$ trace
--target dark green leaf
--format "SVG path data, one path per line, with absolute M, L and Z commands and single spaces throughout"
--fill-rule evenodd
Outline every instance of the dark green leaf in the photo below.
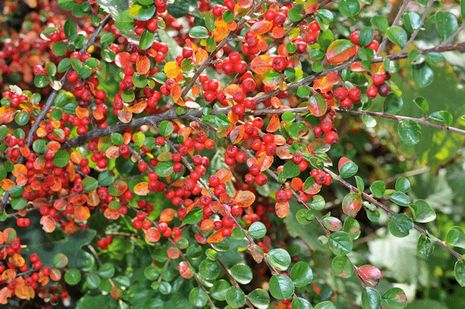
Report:
M 414 226 L 412 221 L 409 217 L 404 214 L 396 214 L 390 218 L 388 226 L 389 228 L 390 233 L 394 236 L 399 237 L 405 237 L 409 235 L 409 232 L 413 227 Z
M 278 300 L 282 300 L 289 299 L 292 297 L 295 288 L 293 283 L 289 277 L 285 275 L 281 274 L 277 274 L 272 276 L 269 282 L 269 286 L 270 292 L 273 297 Z

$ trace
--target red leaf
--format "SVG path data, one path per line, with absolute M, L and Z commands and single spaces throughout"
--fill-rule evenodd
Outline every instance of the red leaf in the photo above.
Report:
M 326 52 L 326 58 L 328 63 L 334 65 L 340 64 L 346 61 L 355 55 L 357 51 L 357 47 L 348 40 L 344 39 L 339 39 L 341 40 L 336 40 L 331 43 Z

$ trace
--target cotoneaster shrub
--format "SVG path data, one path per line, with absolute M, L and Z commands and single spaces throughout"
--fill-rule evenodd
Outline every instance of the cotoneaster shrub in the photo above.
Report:
M 418 258 L 427 262 L 437 246 L 444 263 L 449 289 L 465 285 L 465 265 L 461 249 L 465 248 L 464 229 L 449 223 L 447 235 L 432 224 L 438 214 L 426 200 L 417 198 L 407 177 L 379 181 L 364 167 L 355 131 L 347 131 L 343 124 L 353 121 L 371 131 L 381 117 L 397 123 L 392 140 L 411 147 L 421 142 L 423 129 L 430 127 L 461 138 L 465 133 L 462 118 L 446 110 L 431 110 L 425 97 L 413 100 L 423 114 L 419 117 L 398 115 L 405 103 L 397 75 L 424 89 L 433 83 L 435 69 L 448 64 L 442 53 L 463 51 L 465 4 L 452 1 L 445 3 L 430 0 L 406 1 L 266 1 L 62 0 L 5 1 L 3 5 L 0 60 L 2 95 L 0 111 L 0 185 L 1 189 L 0 280 L 0 304 L 9 307 L 48 307 L 53 305 L 86 308 L 186 308 L 190 307 L 267 308 L 403 308 L 411 299 L 401 287 L 413 288 L 396 280 L 383 265 L 371 264 L 365 243 L 383 231 L 418 243 Z M 401 240 L 395 248 L 403 251 Z

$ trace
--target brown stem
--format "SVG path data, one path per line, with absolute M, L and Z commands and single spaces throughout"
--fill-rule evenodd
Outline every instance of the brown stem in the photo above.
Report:
M 395 214 L 395 212 L 385 205 L 370 195 L 364 192 L 360 192 L 357 187 L 352 185 L 340 177 L 328 168 L 324 168 L 324 171 L 330 174 L 332 178 L 336 180 L 351 191 L 357 193 L 361 194 L 362 198 L 371 203 L 386 212 L 387 216 L 391 216 Z M 464 260 L 461 254 L 448 246 L 444 241 L 440 240 L 437 243 L 442 247 L 449 252 L 458 260 Z M 429 237 L 430 235 L 428 231 L 424 228 L 414 223 L 414 229 L 424 236 Z
M 384 118 L 398 121 L 409 120 L 416 122 L 423 125 L 428 126 L 455 133 L 462 135 L 465 135 L 465 130 L 450 126 L 433 122 L 430 121 L 423 117 L 421 118 L 406 116 L 387 114 L 382 112 L 378 112 L 358 110 L 347 110 L 339 109 L 338 111 L 356 115 L 368 115 L 376 117 Z
M 48 112 L 53 105 L 57 95 L 58 91 L 54 89 L 47 99 L 43 109 L 40 113 L 35 119 L 30 129 L 26 138 L 26 143 L 27 147 L 31 147 L 35 134 L 39 127 L 41 122 L 45 117 Z M 98 35 L 109 21 L 111 20 L 111 16 L 107 15 L 104 19 L 99 25 L 96 30 L 89 39 L 85 46 L 78 52 L 82 55 L 94 42 Z M 0 202 L 0 212 L 4 210 L 5 206 L 8 201 L 9 197 L 9 193 L 8 191 L 4 193 Z M 65 84 L 67 80 L 67 75 L 71 69 L 68 69 L 60 80 L 61 87 Z M 22 156 L 19 160 L 18 164 L 22 164 L 24 162 L 24 158 Z M 12 175 L 11 179 L 14 180 L 15 179 Z

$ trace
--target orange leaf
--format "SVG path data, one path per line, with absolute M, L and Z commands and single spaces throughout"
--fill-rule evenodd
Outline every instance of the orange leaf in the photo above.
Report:
M 267 132 L 275 132 L 279 129 L 280 125 L 280 120 L 278 115 L 277 114 L 273 114 L 271 118 L 266 129 Z
M 151 63 L 149 57 L 148 57 L 144 55 L 143 56 L 139 56 L 136 61 L 136 69 L 137 73 L 144 75 L 148 73 L 150 71 L 150 67 Z
M 276 203 L 275 207 L 275 211 L 277 216 L 282 219 L 288 216 L 290 207 L 289 202 L 285 201 L 287 202 L 282 202 Z
M 245 134 L 245 129 L 243 125 L 239 125 L 232 130 L 229 137 L 232 143 L 235 144 L 239 143 L 243 138 Z
M 135 193 L 140 196 L 145 196 L 150 192 L 149 187 L 149 183 L 147 182 L 141 182 L 136 185 L 135 185 L 134 189 L 134 193 Z
M 105 152 L 105 154 L 107 158 L 114 159 L 118 158 L 120 154 L 119 149 L 117 146 L 111 145 Z
M 263 75 L 272 69 L 272 61 L 273 61 L 271 57 L 267 55 L 262 55 L 255 57 L 251 62 L 250 67 L 252 71 L 259 75 Z
M 214 27 L 213 36 L 213 37 L 216 43 L 217 42 L 222 41 L 228 34 L 228 25 L 223 19 L 219 18 L 214 22 L 215 29 Z
M 238 206 L 243 207 L 248 207 L 252 205 L 255 200 L 256 197 L 255 196 L 251 191 L 238 191 L 236 196 L 234 199 L 234 201 Z
M 25 260 L 22 256 L 21 254 L 15 253 L 10 257 L 9 261 L 13 264 L 13 265 L 17 267 L 21 267 L 25 264 Z
M 195 54 L 195 63 L 196 65 L 200 65 L 204 63 L 208 58 L 208 52 L 203 49 L 199 48 Z
M 158 242 L 160 238 L 160 233 L 157 228 L 153 227 L 152 227 L 145 231 L 145 237 L 146 241 L 151 242 Z
M 173 220 L 176 213 L 176 210 L 175 210 L 171 208 L 164 208 L 160 215 L 160 221 L 165 222 L 169 222 Z
M 220 229 L 212 234 L 207 238 L 207 242 L 210 243 L 217 243 L 221 242 L 224 238 L 223 234 L 222 233 L 222 229 Z
M 139 114 L 143 112 L 146 109 L 147 105 L 147 100 L 143 100 L 127 108 L 128 111 L 135 114 Z
M 319 90 L 323 93 L 327 93 L 327 92 L 332 90 L 333 86 L 337 84 L 339 81 L 339 76 L 336 72 L 331 72 L 323 77 L 314 81 L 313 86 L 314 90 Z
M 9 286 L 6 286 L 1 289 L 0 290 L 0 304 L 5 305 L 8 303 L 8 297 L 9 299 L 12 295 L 12 293 L 11 290 L 7 287 Z
M 74 217 L 76 221 L 81 222 L 85 222 L 90 216 L 90 212 L 88 207 L 84 206 L 76 206 L 74 209 Z
M 1 108 L 0 106 L 0 125 L 3 124 L 9 123 L 9 122 L 13 121 L 15 113 L 16 113 L 16 109 L 11 107 L 6 106 L 2 106 Z
M 40 220 L 40 224 L 41 224 L 44 231 L 48 233 L 50 233 L 54 231 L 56 227 L 56 221 L 50 216 L 43 216 Z
M 258 36 L 259 35 L 264 34 L 270 31 L 273 27 L 273 22 L 265 20 L 264 20 L 254 23 L 250 30 L 256 35 Z
M 182 91 L 182 90 L 179 84 L 177 83 L 176 83 L 172 86 L 171 91 L 171 93 L 170 93 L 172 97 L 174 102 L 180 104 L 178 105 L 184 106 L 183 102 L 179 102 L 181 97 Z
M 220 179 L 220 183 L 224 183 L 223 184 L 231 180 L 233 175 L 232 176 L 232 172 L 228 169 L 224 168 L 221 168 L 221 169 L 217 171 L 215 175 Z
M 264 152 L 263 152 L 258 155 L 257 165 L 260 166 L 260 170 L 261 172 L 265 171 L 269 169 L 273 163 L 274 159 L 274 156 L 269 156 Z
M 287 146 L 281 146 L 276 148 L 276 154 L 280 159 L 284 160 L 291 159 L 293 156 L 289 150 L 289 147 Z

